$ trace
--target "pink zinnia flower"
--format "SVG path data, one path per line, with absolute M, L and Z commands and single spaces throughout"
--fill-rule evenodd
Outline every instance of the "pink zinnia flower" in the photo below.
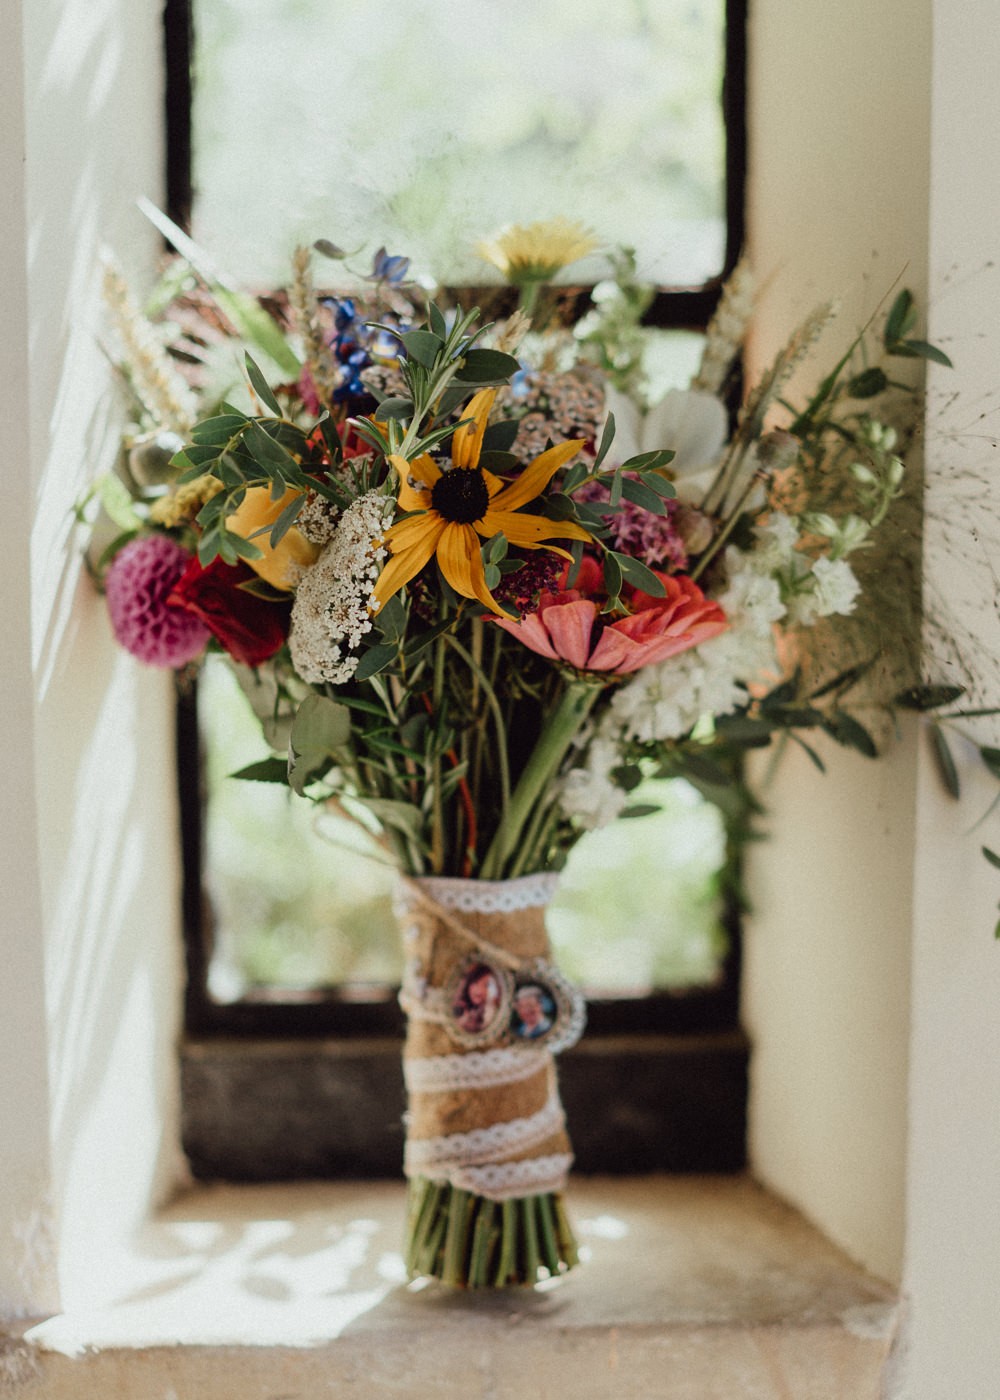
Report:
M 156 534 L 134 539 L 119 551 L 109 569 L 105 581 L 107 602 L 115 637 L 126 650 L 147 664 L 165 668 L 178 668 L 191 660 L 205 648 L 210 635 L 203 623 L 189 612 L 168 602 L 168 596 L 192 558 L 190 553 L 168 536 Z
M 729 625 L 720 606 L 706 598 L 698 586 L 687 576 L 657 574 L 666 591 L 664 597 L 655 597 L 634 589 L 625 591 L 631 613 L 607 623 L 601 613 L 603 586 L 601 569 L 595 560 L 586 557 L 580 569 L 577 588 L 541 593 L 537 609 L 517 622 L 497 617 L 496 623 L 531 649 L 550 660 L 566 662 L 576 670 L 624 675 L 675 656 L 722 632 Z

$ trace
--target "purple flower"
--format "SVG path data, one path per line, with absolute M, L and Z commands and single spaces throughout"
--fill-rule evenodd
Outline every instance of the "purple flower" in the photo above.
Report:
M 167 602 L 168 596 L 190 561 L 190 553 L 168 536 L 156 534 L 135 539 L 118 552 L 106 576 L 106 597 L 113 630 L 118 642 L 128 651 L 146 664 L 164 668 L 181 667 L 203 651 L 210 637 L 209 631 L 192 613 Z
M 402 256 L 387 254 L 386 248 L 383 246 L 378 249 L 373 258 L 372 272 L 368 280 L 377 281 L 383 281 L 391 285 L 398 285 L 404 280 L 410 265 L 410 259 Z
M 613 548 L 640 560 L 652 569 L 675 573 L 685 571 L 688 563 L 688 548 L 682 527 L 684 520 L 680 503 L 675 500 L 664 500 L 665 515 L 658 515 L 622 497 L 617 511 L 608 513 L 604 519 L 610 530 L 610 540 Z M 580 492 L 580 499 L 599 506 L 610 499 L 608 488 L 601 482 L 593 482 Z M 637 473 L 625 473 L 630 479 L 636 479 Z

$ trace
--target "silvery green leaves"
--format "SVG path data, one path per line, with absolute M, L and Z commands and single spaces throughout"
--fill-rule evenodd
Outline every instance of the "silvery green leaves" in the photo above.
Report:
M 939 348 L 919 338 L 913 338 L 910 334 L 916 323 L 917 315 L 912 294 L 904 288 L 897 296 L 886 319 L 883 337 L 885 350 L 888 355 L 909 358 L 921 358 L 948 367 L 952 365 L 949 357 Z
M 225 403 L 220 413 L 195 425 L 188 445 L 173 458 L 173 464 L 182 470 L 181 485 L 207 474 L 215 477 L 223 487 L 205 503 L 196 519 L 201 531 L 197 555 L 203 566 L 218 556 L 230 566 L 240 559 L 257 559 L 262 555 L 258 546 L 227 529 L 226 520 L 239 506 L 251 487 L 265 487 L 276 502 L 291 488 L 303 493 L 310 490 L 337 501 L 339 493 L 332 485 L 306 473 L 302 465 L 309 451 L 305 430 L 281 416 L 280 407 L 258 366 L 248 354 L 245 359 L 248 378 L 256 397 L 274 416 L 251 416 Z M 294 522 L 305 499 L 304 493 L 293 500 L 267 529 L 271 547 L 276 546 Z
M 299 707 L 292 725 L 289 741 L 287 769 L 287 782 L 297 794 L 302 795 L 307 784 L 322 777 L 330 769 L 343 762 L 351 734 L 351 715 L 347 707 L 319 694 L 313 694 L 305 698 Z
M 383 454 L 397 454 L 412 458 L 439 445 L 453 430 L 455 425 L 446 421 L 477 389 L 505 385 L 519 368 L 518 360 L 502 351 L 480 348 L 476 343 L 489 326 L 477 326 L 478 309 L 454 316 L 450 323 L 438 306 L 429 306 L 427 324 L 401 334 L 393 328 L 371 322 L 373 328 L 391 332 L 401 344 L 400 368 L 409 393 L 383 397 L 374 415 L 377 423 L 361 431 Z M 426 433 L 423 429 L 431 418 L 438 425 Z

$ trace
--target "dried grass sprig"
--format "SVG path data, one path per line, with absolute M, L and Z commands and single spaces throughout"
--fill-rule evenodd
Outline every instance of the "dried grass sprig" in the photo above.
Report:
M 289 290 L 289 300 L 295 328 L 303 343 L 306 367 L 318 396 L 324 404 L 329 404 L 337 381 L 322 328 L 316 316 L 316 297 L 311 274 L 311 249 L 299 245 L 295 250 L 292 261 L 293 276 Z
M 122 354 L 121 369 L 140 404 L 155 426 L 186 436 L 202 411 L 197 397 L 172 362 L 156 326 L 145 317 L 134 301 L 124 277 L 114 264 L 107 262 L 104 269 L 103 292 L 112 323 L 121 343 Z
M 742 257 L 723 287 L 720 300 L 706 330 L 706 341 L 699 369 L 690 386 L 694 390 L 719 395 L 742 347 L 754 308 L 755 283 L 748 258 Z

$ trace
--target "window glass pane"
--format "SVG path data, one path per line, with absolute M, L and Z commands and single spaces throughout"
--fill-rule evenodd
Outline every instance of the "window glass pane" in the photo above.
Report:
M 563 215 L 588 223 L 605 243 L 635 246 L 641 278 L 658 284 L 697 285 L 721 270 L 724 245 L 724 133 L 720 104 L 724 34 L 724 0 L 530 0 L 335 0 L 194 0 L 196 51 L 194 130 L 195 235 L 228 271 L 244 280 L 270 284 L 286 278 L 291 246 L 322 236 L 369 254 L 380 241 L 411 256 L 420 272 L 453 286 L 489 280 L 473 245 L 503 225 Z M 595 281 L 604 264 L 596 256 L 573 269 L 573 281 Z
M 206 753 L 206 882 L 217 925 L 208 989 L 218 1001 L 234 1000 L 256 986 L 305 989 L 340 984 L 363 996 L 366 986 L 398 983 L 403 956 L 392 915 L 392 873 L 375 842 L 353 823 L 297 798 L 279 785 L 233 780 L 231 773 L 269 753 L 257 721 L 225 661 L 209 657 L 199 684 L 199 711 Z M 656 988 L 680 988 L 714 981 L 724 949 L 718 879 L 726 848 L 720 813 L 683 782 L 651 782 L 636 790 L 634 801 L 662 803 L 660 813 L 617 823 L 582 838 L 571 854 L 550 917 L 550 933 L 562 968 L 582 986 L 607 994 L 641 994 Z

